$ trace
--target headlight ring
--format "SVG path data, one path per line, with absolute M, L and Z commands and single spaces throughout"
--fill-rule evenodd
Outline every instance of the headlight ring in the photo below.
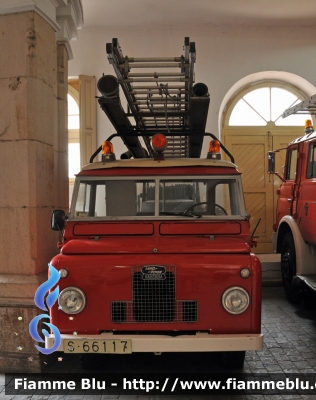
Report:
M 248 307 L 250 303 L 250 299 L 249 295 L 246 290 L 240 287 L 234 286 L 236 287 L 231 287 L 226 290 L 222 296 L 222 304 L 225 310 L 230 313 L 233 314 L 240 314 L 244 312 Z
M 86 297 L 84 292 L 80 289 L 76 287 L 67 287 L 60 292 L 58 300 L 59 305 L 62 310 L 63 311 L 67 314 L 77 314 L 81 312 L 84 308 L 86 304 Z

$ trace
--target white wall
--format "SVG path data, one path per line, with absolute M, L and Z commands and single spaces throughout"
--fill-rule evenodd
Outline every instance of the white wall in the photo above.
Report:
M 136 28 L 132 27 L 120 28 L 89 28 L 79 31 L 78 41 L 71 42 L 74 58 L 69 64 L 69 76 L 75 76 L 80 74 L 95 75 L 98 80 L 102 73 L 115 75 L 112 67 L 108 62 L 105 49 L 106 43 L 117 37 L 122 48 L 123 54 L 132 57 L 157 56 L 182 56 L 184 36 L 189 36 L 191 41 L 196 43 L 197 58 L 195 68 L 196 82 L 203 82 L 208 86 L 210 95 L 210 106 L 207 125 L 207 131 L 219 136 L 218 119 L 221 104 L 227 92 L 238 81 L 248 75 L 263 71 L 285 71 L 300 76 L 316 87 L 316 74 L 315 67 L 316 43 L 315 38 L 316 28 L 287 28 L 225 27 L 210 28 L 206 27 L 168 28 Z M 112 133 L 113 129 L 106 116 L 98 107 L 97 117 L 98 145 Z M 116 144 L 116 154 L 125 151 L 123 146 L 118 149 Z

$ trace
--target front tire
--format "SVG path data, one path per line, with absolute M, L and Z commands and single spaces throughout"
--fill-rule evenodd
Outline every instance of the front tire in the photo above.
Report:
M 244 365 L 245 357 L 245 351 L 233 351 L 229 352 L 222 352 L 220 355 L 220 363 L 222 367 L 230 369 L 242 369 Z
M 293 285 L 293 278 L 296 274 L 296 254 L 294 240 L 292 235 L 289 231 L 284 237 L 282 244 L 281 251 L 281 271 L 283 286 L 288 300 L 295 303 L 299 301 L 297 288 Z
M 103 355 L 97 354 L 92 354 L 88 353 L 90 354 L 81 354 L 80 359 L 81 366 L 83 370 L 88 371 L 92 371 L 101 370 L 104 366 L 104 359 Z

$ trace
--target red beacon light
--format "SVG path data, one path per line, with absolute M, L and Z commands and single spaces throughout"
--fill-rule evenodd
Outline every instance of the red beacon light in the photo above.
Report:
M 155 158 L 156 159 L 164 159 L 162 152 L 166 149 L 167 145 L 167 140 L 165 136 L 165 135 L 158 133 L 153 136 L 151 142 L 152 147 L 156 153 Z
M 207 159 L 215 159 L 219 160 L 221 159 L 220 146 L 220 142 L 217 140 L 212 140 L 209 145 L 209 151 L 208 149 Z
M 109 141 L 106 141 L 102 143 L 102 160 L 103 162 L 108 161 L 115 161 L 116 159 L 114 152 L 113 144 Z

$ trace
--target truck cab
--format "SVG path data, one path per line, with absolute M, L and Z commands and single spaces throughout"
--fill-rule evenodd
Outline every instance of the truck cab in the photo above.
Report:
M 259 260 L 251 251 L 253 242 L 249 229 L 249 217 L 245 208 L 240 174 L 235 165 L 227 161 L 208 159 L 159 159 L 126 160 L 98 162 L 86 166 L 77 176 L 69 215 L 65 226 L 60 252 L 50 263 L 61 273 L 59 305 L 51 308 L 51 321 L 61 332 L 62 342 L 59 350 L 69 353 L 191 352 L 222 352 L 231 366 L 242 366 L 246 350 L 256 350 L 262 347 L 261 322 L 261 268 Z M 47 340 L 48 348 L 53 342 L 53 334 Z

